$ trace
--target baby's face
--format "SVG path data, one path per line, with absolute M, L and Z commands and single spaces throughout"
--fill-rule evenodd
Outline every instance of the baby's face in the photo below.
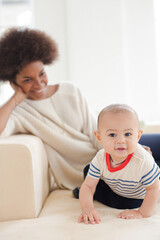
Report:
M 126 159 L 127 156 L 135 151 L 138 142 L 142 133 L 142 132 L 139 128 L 138 120 L 135 114 L 131 112 L 127 111 L 126 112 L 114 113 L 105 113 L 100 122 L 98 134 L 99 134 L 99 140 L 100 142 L 103 146 L 106 152 L 110 154 L 113 161 L 117 163 L 119 163 Z

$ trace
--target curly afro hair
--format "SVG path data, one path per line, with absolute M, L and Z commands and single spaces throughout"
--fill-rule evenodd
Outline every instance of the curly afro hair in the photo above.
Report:
M 42 61 L 44 65 L 50 64 L 57 59 L 58 55 L 57 45 L 52 38 L 45 33 L 39 30 L 35 30 L 27 28 L 9 28 L 0 39 L 0 81 L 11 81 L 9 82 L 15 81 L 15 78 L 18 72 L 22 70 L 28 63 L 35 61 Z

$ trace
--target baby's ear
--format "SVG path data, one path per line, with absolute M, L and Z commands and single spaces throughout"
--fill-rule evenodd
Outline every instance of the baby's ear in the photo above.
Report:
M 100 134 L 98 131 L 95 131 L 94 133 L 99 143 L 101 143 L 101 139 Z
M 138 137 L 138 142 L 141 137 L 143 133 L 143 130 L 139 130 Z

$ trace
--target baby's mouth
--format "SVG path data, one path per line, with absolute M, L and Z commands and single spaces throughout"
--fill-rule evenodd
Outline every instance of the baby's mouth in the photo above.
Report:
M 118 151 L 125 151 L 127 149 L 124 147 L 119 147 L 115 149 Z

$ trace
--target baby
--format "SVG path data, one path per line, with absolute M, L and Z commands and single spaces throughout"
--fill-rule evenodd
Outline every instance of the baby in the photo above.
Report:
M 152 215 L 159 196 L 160 183 L 159 178 L 160 171 L 151 154 L 146 151 L 143 147 L 138 144 L 138 142 L 142 134 L 142 130 L 140 130 L 138 117 L 136 111 L 127 105 L 118 104 L 114 104 L 108 106 L 101 111 L 98 117 L 98 128 L 95 135 L 99 142 L 103 147 L 96 155 L 89 166 L 85 169 L 88 173 L 80 189 L 79 196 L 81 208 L 82 212 L 78 219 L 78 222 L 90 223 L 92 224 L 101 222 L 97 211 L 95 209 L 93 203 L 93 198 L 108 206 L 120 209 L 125 209 L 117 216 L 124 219 L 145 218 Z

